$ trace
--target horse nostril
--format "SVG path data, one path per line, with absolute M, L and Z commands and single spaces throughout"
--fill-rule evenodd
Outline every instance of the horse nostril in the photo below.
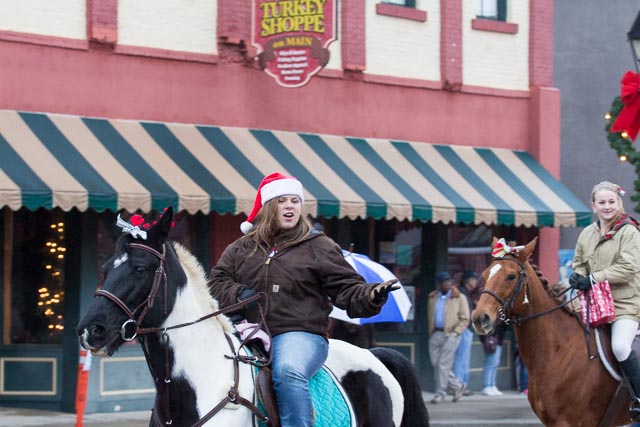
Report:
M 89 336 L 93 337 L 95 339 L 103 339 L 106 335 L 106 330 L 103 326 L 99 325 L 92 325 L 89 329 Z
M 484 313 L 480 316 L 479 321 L 480 325 L 481 324 L 484 329 L 486 329 L 490 326 L 491 320 L 489 315 L 485 313 Z

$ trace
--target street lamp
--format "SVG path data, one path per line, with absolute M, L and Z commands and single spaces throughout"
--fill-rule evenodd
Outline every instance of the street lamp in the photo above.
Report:
M 640 74 L 639 62 L 640 60 L 640 11 L 627 35 L 630 43 L 636 69 L 637 73 Z

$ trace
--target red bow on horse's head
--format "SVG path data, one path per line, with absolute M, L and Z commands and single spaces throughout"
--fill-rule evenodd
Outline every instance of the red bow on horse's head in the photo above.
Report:
M 123 233 L 127 233 L 135 238 L 147 239 L 147 230 L 156 225 L 163 216 L 168 211 L 171 218 L 173 214 L 173 209 L 171 207 L 163 209 L 163 214 L 159 216 L 158 220 L 151 222 L 153 223 L 145 222 L 144 218 L 139 214 L 135 214 L 129 218 L 129 223 L 121 219 L 120 214 L 118 214 L 116 225 L 121 228 Z M 171 228 L 175 227 L 175 223 L 171 221 Z
M 500 238 L 496 243 L 494 238 L 494 243 L 492 249 L 492 257 L 499 258 L 511 253 L 516 254 L 525 247 L 524 245 L 516 246 L 511 246 L 506 242 L 504 238 Z

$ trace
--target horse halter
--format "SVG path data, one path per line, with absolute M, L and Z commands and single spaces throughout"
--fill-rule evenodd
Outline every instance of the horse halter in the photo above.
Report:
M 166 296 L 167 288 L 167 277 L 164 267 L 165 263 L 166 245 L 162 244 L 162 254 L 151 247 L 137 243 L 128 243 L 128 247 L 142 250 L 150 253 L 157 257 L 160 261 L 159 265 L 155 272 L 152 287 L 150 292 L 146 299 L 141 302 L 134 310 L 130 310 L 124 302 L 118 297 L 112 293 L 103 289 L 97 290 L 94 295 L 105 297 L 115 303 L 129 318 L 121 326 L 120 333 L 124 341 L 132 341 L 138 334 L 138 326 L 141 325 L 148 312 L 153 306 L 154 300 L 160 287 L 161 282 L 164 282 L 165 305 L 164 310 L 166 315 L 167 309 L 166 304 L 167 300 Z M 127 335 L 127 326 L 131 323 L 134 328 L 133 333 L 129 338 Z M 138 319 L 134 317 L 139 310 L 141 310 Z
M 512 257 L 503 257 L 495 257 L 494 259 L 502 261 L 502 260 L 515 262 L 521 269 L 516 285 L 511 295 L 505 301 L 494 292 L 488 289 L 481 290 L 481 294 L 485 293 L 491 296 L 499 302 L 502 306 L 498 311 L 500 321 L 507 325 L 511 322 L 510 313 L 513 307 L 515 300 L 522 290 L 523 286 L 527 284 L 526 277 L 526 266 L 519 260 Z M 525 290 L 524 302 L 528 304 L 528 297 Z

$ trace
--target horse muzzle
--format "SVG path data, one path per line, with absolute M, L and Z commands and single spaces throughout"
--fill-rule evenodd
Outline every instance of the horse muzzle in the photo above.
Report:
M 109 342 L 103 344 L 91 345 L 91 335 L 88 329 L 84 329 L 80 335 L 79 333 L 79 341 L 81 346 L 86 350 L 90 351 L 93 356 L 100 357 L 111 357 L 115 351 L 116 346 L 109 346 Z M 114 342 L 113 338 L 110 342 Z
M 487 335 L 491 333 L 495 329 L 496 323 L 496 319 L 492 319 L 490 315 L 484 312 L 477 313 L 474 311 L 472 318 L 472 324 L 475 332 L 479 335 Z

